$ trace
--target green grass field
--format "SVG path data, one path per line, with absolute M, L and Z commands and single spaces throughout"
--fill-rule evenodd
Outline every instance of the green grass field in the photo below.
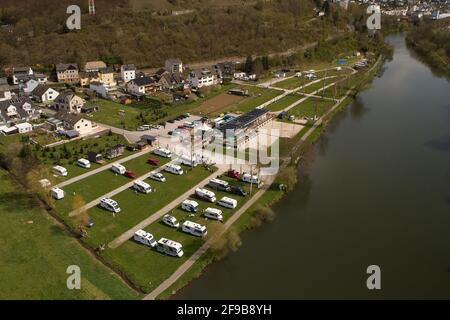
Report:
M 94 259 L 72 238 L 63 230 L 55 224 L 29 195 L 21 191 L 8 177 L 6 171 L 0 170 L 0 244 L 0 280 L 1 286 L 0 299 L 136 299 L 140 297 L 108 269 Z M 67 277 L 66 270 L 69 265 L 78 265 L 81 269 L 81 290 L 69 290 L 66 286 Z
M 146 292 L 149 292 L 154 289 L 163 281 L 167 278 L 199 248 L 204 243 L 205 239 L 199 238 L 169 227 L 158 221 L 144 229 L 153 234 L 157 240 L 163 237 L 179 242 L 183 245 L 184 256 L 180 258 L 165 256 L 155 250 L 144 246 L 137 243 L 131 239 L 116 249 L 110 249 L 105 252 L 105 257 L 112 260 L 113 263 L 120 265 L 122 269 L 136 285 Z M 209 234 L 206 239 L 213 234 L 217 233 L 222 227 L 222 223 L 204 218 L 201 213 L 204 208 L 211 207 L 218 208 L 222 210 L 225 221 L 231 217 L 233 213 L 241 207 L 250 197 L 241 197 L 227 193 L 213 190 L 218 200 L 226 195 L 239 201 L 237 209 L 227 209 L 196 198 L 195 196 L 191 196 L 191 199 L 196 201 L 200 204 L 200 208 L 198 212 L 194 217 L 190 217 L 188 213 L 178 208 L 168 213 L 173 215 L 181 222 L 188 220 L 199 223 L 206 226 Z M 226 177 L 222 177 L 221 179 L 227 180 L 234 184 L 242 185 L 249 192 L 249 185 Z
M 242 89 L 248 89 L 250 96 L 223 111 L 232 112 L 240 112 L 244 113 L 252 110 L 262 104 L 274 98 L 283 93 L 282 91 L 278 90 L 271 89 L 267 89 L 251 86 L 246 86 Z
M 294 94 L 290 94 L 271 104 L 266 107 L 268 110 L 273 111 L 273 112 L 282 110 L 289 106 L 295 102 L 301 99 L 302 97 L 299 95 Z
M 289 115 L 294 115 L 297 119 L 304 117 L 310 117 L 314 116 L 316 108 L 317 106 L 317 116 L 321 116 L 329 110 L 335 103 L 334 101 L 317 98 L 309 98 L 289 111 Z

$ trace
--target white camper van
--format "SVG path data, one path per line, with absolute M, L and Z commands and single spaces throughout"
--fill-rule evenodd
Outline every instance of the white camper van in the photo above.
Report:
M 154 247 L 158 244 L 157 243 L 153 235 L 145 231 L 140 229 L 141 230 L 137 230 L 134 235 L 134 239 L 135 241 L 145 245 L 153 248 Z
M 212 208 L 208 207 L 204 212 L 203 215 L 207 218 L 214 220 L 221 221 L 223 221 L 222 211 L 220 209 Z
M 215 178 L 211 180 L 210 179 L 209 186 L 212 188 L 216 190 L 223 191 L 230 191 L 230 184 L 226 181 Z
M 237 201 L 234 199 L 226 197 L 224 197 L 217 203 L 221 206 L 228 208 L 233 209 L 237 207 Z
M 166 179 L 161 173 L 157 172 L 151 172 L 149 176 L 149 178 L 155 180 L 155 181 L 164 182 L 166 181 Z
M 121 175 L 125 174 L 126 170 L 126 169 L 123 165 L 119 164 L 113 164 L 111 168 L 112 171 L 120 175 Z
M 158 148 L 154 150 L 153 153 L 162 157 L 169 158 L 173 157 L 172 156 L 172 154 L 170 150 L 162 148 Z
M 175 217 L 168 214 L 167 214 L 163 216 L 162 221 L 162 222 L 170 227 L 174 228 L 178 228 L 180 224 L 179 223 Z
M 157 251 L 171 256 L 182 257 L 183 255 L 182 246 L 180 243 L 164 238 L 162 238 L 158 241 L 157 246 Z
M 196 201 L 190 200 L 184 200 L 181 205 L 181 208 L 186 211 L 189 212 L 193 212 L 193 213 L 197 212 L 199 205 Z
M 169 164 L 164 167 L 164 169 L 165 171 L 170 173 L 178 175 L 182 175 L 184 173 L 182 169 L 179 165 L 171 164 Z
M 203 226 L 197 223 L 196 223 L 189 221 L 185 221 L 182 225 L 182 230 L 183 232 L 191 234 L 195 236 L 202 237 L 206 236 L 207 235 L 207 231 L 206 226 Z
M 51 189 L 51 195 L 54 199 L 59 200 L 64 198 L 65 197 L 65 193 L 62 189 L 55 187 Z
M 100 201 L 100 207 L 101 207 L 111 212 L 115 213 L 119 213 L 121 210 L 118 203 L 112 199 L 108 198 L 102 198 Z
M 242 175 L 241 179 L 243 182 L 255 184 L 255 185 L 259 186 L 261 185 L 261 181 L 258 176 L 252 175 L 248 173 L 246 173 Z
M 195 194 L 200 198 L 213 203 L 217 200 L 216 199 L 215 195 L 213 192 L 203 188 L 198 188 L 195 190 Z
M 133 184 L 133 189 L 141 193 L 147 194 L 151 192 L 152 192 L 152 190 L 151 186 L 147 183 L 141 180 L 136 180 Z
M 188 156 L 183 155 L 178 158 L 178 162 L 185 165 L 190 167 L 194 167 L 198 165 L 198 162 L 195 157 L 192 157 L 192 160 L 190 156 Z
M 91 166 L 90 161 L 86 159 L 82 158 L 77 161 L 77 165 L 83 168 L 89 169 Z
M 61 176 L 65 176 L 64 177 L 68 175 L 68 173 L 67 169 L 61 166 L 57 165 L 52 168 L 52 172 L 57 175 Z

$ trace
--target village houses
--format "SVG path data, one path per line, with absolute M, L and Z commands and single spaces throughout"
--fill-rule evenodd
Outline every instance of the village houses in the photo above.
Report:
M 39 102 L 44 103 L 50 102 L 54 101 L 59 94 L 59 92 L 45 85 L 39 84 L 31 93 L 32 98 Z
M 126 65 L 122 65 L 121 68 L 121 79 L 126 83 L 128 83 L 130 81 L 135 79 L 136 77 L 136 68 L 134 64 L 128 64 Z
M 58 82 L 69 84 L 77 84 L 80 82 L 78 65 L 74 63 L 60 63 L 56 65 L 56 70 L 57 78 Z
M 60 93 L 54 101 L 56 110 L 67 112 L 65 113 L 77 114 L 81 113 L 82 108 L 84 105 L 85 101 L 80 97 L 76 95 L 72 92 L 68 91 L 69 92 L 64 92 Z

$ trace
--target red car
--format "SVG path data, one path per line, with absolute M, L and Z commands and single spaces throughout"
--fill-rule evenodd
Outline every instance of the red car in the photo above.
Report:
M 128 170 L 126 172 L 125 170 L 124 176 L 130 178 L 135 179 L 137 177 L 135 173 L 133 171 L 129 170 Z
M 151 158 L 150 157 L 147 161 L 148 164 L 155 165 L 155 166 L 159 165 L 159 161 L 155 159 Z
M 229 170 L 228 172 L 228 176 L 235 179 L 239 180 L 240 178 L 240 173 L 238 171 L 234 170 Z

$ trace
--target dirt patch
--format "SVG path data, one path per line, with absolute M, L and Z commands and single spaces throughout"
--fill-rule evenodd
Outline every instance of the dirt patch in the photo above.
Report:
M 225 92 L 219 95 L 212 98 L 204 102 L 198 107 L 192 110 L 193 113 L 197 113 L 203 115 L 207 115 L 213 113 L 218 113 L 222 110 L 229 106 L 238 102 L 245 97 L 229 94 Z

